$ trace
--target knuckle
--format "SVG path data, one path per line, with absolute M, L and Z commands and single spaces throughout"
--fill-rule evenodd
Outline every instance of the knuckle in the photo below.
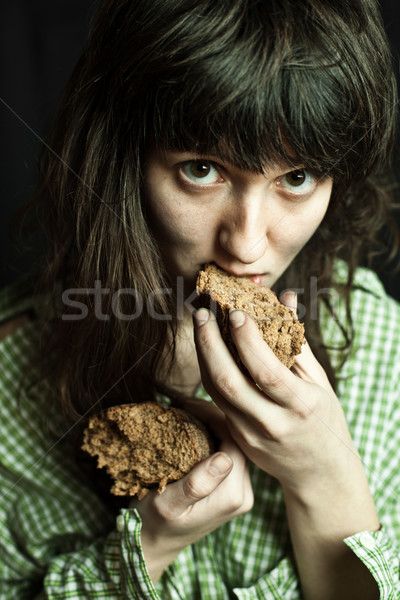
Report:
M 253 509 L 254 503 L 254 494 L 252 493 L 248 493 L 250 494 L 246 494 L 246 496 L 241 508 L 241 513 L 239 514 L 244 514 L 248 512 Z
M 319 411 L 320 407 L 320 394 L 314 394 L 312 389 L 307 395 L 304 394 L 296 396 L 295 400 L 294 400 L 292 405 L 293 407 L 292 412 L 294 417 L 303 421 L 307 420 L 314 414 Z
M 244 495 L 237 492 L 234 494 L 232 494 L 230 499 L 229 506 L 229 512 L 231 513 L 238 514 L 242 514 L 242 509 L 244 502 Z
M 208 331 L 206 327 L 202 327 L 199 332 L 198 330 L 197 337 L 197 343 L 206 353 L 210 352 L 213 348 L 212 338 L 208 335 Z
M 313 405 L 313 404 L 311 400 L 306 402 L 298 402 L 294 410 L 295 416 L 302 421 L 303 421 L 307 420 L 314 411 L 315 407 Z
M 226 421 L 232 437 L 238 446 L 243 449 L 244 453 L 248 455 L 249 451 L 255 450 L 259 448 L 259 438 L 269 438 L 270 436 L 268 425 L 260 421 L 258 421 L 252 429 L 240 428 L 230 421 L 229 417 L 226 417 Z
M 252 492 L 248 492 L 244 490 L 240 493 L 232 494 L 229 506 L 229 512 L 235 515 L 241 515 L 249 512 L 252 508 L 254 504 L 254 496 Z
M 173 521 L 176 517 L 176 507 L 168 502 L 162 501 L 165 500 L 161 498 L 157 498 L 154 504 L 155 518 L 156 521 L 161 524 L 165 524 Z
M 231 374 L 223 371 L 215 374 L 214 381 L 214 385 L 217 390 L 220 394 L 226 398 L 233 398 L 237 393 L 234 379 Z
M 257 379 L 261 388 L 265 391 L 273 391 L 277 392 L 281 390 L 283 385 L 282 379 L 280 375 L 273 370 L 264 368 L 259 375 Z
M 201 499 L 207 495 L 207 493 L 204 493 L 204 488 L 201 487 L 200 483 L 197 479 L 192 476 L 188 476 L 182 480 L 182 492 L 183 496 L 187 499 L 196 501 Z
M 290 440 L 293 435 L 293 426 L 291 421 L 286 418 L 280 421 L 273 424 L 269 431 L 269 435 L 270 439 L 277 443 L 281 444 L 285 444 L 286 440 Z

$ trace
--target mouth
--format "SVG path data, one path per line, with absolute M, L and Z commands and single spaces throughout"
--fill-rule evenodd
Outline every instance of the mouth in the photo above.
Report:
M 264 284 L 265 279 L 266 275 L 264 274 L 260 275 L 254 275 L 250 277 L 251 281 L 254 283 L 255 283 L 260 286 Z
M 258 285 L 263 285 L 265 280 L 267 276 L 267 273 L 248 273 L 230 268 L 222 267 L 218 265 L 217 266 L 225 271 L 230 274 L 237 277 L 244 277 L 249 279 Z

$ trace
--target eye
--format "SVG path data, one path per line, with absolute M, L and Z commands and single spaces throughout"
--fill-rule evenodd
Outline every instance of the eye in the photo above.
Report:
M 317 180 L 308 170 L 304 169 L 296 169 L 298 170 L 291 171 L 287 173 L 278 179 L 277 183 L 278 185 L 295 194 L 306 194 L 312 192 L 315 188 L 317 184 Z
M 197 184 L 206 185 L 218 183 L 224 181 L 215 165 L 210 161 L 197 159 L 199 160 L 193 160 L 182 163 L 181 170 L 187 179 Z

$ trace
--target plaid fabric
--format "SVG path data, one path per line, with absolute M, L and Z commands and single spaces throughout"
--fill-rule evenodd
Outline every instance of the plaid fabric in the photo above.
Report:
M 124 509 L 118 514 L 111 513 L 90 488 L 73 460 L 73 449 L 67 435 L 54 435 L 45 426 L 46 407 L 42 398 L 19 392 L 21 378 L 35 378 L 34 352 L 38 337 L 38 324 L 32 321 L 2 341 L 0 349 L 0 599 L 138 599 L 185 600 L 272 599 L 299 600 L 301 596 L 293 559 L 281 488 L 275 480 L 253 466 L 252 475 L 256 502 L 250 512 L 235 519 L 182 552 L 164 574 L 155 589 L 148 575 L 140 543 L 141 522 L 136 510 Z M 360 532 L 344 541 L 368 568 L 378 583 L 382 600 L 399 598 L 400 484 L 399 454 L 400 448 L 400 405 L 398 401 L 400 372 L 400 307 L 386 295 L 375 274 L 361 268 L 357 274 L 352 306 L 356 336 L 351 355 L 339 373 L 338 391 L 354 441 L 361 455 L 383 527 L 376 533 Z M 0 321 L 32 308 L 32 301 L 23 283 L 4 290 L 0 295 Z M 325 343 L 339 348 L 344 339 L 339 323 L 345 322 L 345 310 L 339 298 L 332 297 L 339 320 L 332 319 L 321 309 Z M 334 364 L 340 363 L 340 350 L 331 350 Z M 339 279 L 345 276 L 345 265 L 339 265 Z M 39 300 L 35 310 L 44 309 Z

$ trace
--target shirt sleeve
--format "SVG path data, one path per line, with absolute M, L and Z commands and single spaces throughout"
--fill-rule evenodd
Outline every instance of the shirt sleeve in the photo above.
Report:
M 128 600 L 160 600 L 147 571 L 140 541 L 141 521 L 135 509 L 123 509 L 118 516 L 116 522 L 116 529 L 105 540 L 101 540 L 88 548 L 79 552 L 68 555 L 61 555 L 52 561 L 44 580 L 45 596 L 50 600 L 70 598 L 88 599 L 97 598 L 122 598 Z
M 385 531 L 382 529 L 377 532 L 363 531 L 345 539 L 344 543 L 352 550 L 368 569 L 374 577 L 378 585 L 380 594 L 380 600 L 396 600 L 400 597 L 399 560 L 398 548 L 394 545 Z M 238 600 L 260 600 L 280 598 L 287 600 L 303 600 L 297 576 L 291 558 L 284 558 L 271 572 L 257 581 L 254 585 L 243 589 L 235 589 L 234 591 Z
M 390 538 L 383 529 L 376 532 L 363 531 L 343 540 L 349 548 L 353 551 L 369 570 L 374 577 L 379 587 L 380 595 L 380 600 L 395 600 L 400 597 L 399 572 L 399 561 L 398 548 L 395 548 Z
M 81 549 L 54 556 L 45 568 L 35 568 L 34 561 L 30 562 L 25 556 L 16 557 L 16 547 L 12 548 L 8 544 L 8 551 L 13 557 L 14 571 L 9 567 L 0 569 L 0 587 L 2 600 L 18 600 L 35 598 L 39 600 L 64 600 L 70 598 L 76 600 L 108 599 L 141 600 L 160 600 L 148 574 L 143 555 L 140 541 L 141 519 L 134 509 L 122 509 L 116 520 L 116 528 L 108 535 Z M 62 540 L 58 540 L 58 544 L 62 545 Z
M 363 531 L 345 539 L 344 543 L 353 551 L 369 570 L 374 577 L 378 585 L 380 594 L 380 600 L 397 600 L 400 596 L 399 571 L 399 557 L 398 550 L 393 544 L 385 531 L 382 529 L 377 532 Z M 235 589 L 234 591 L 238 600 L 260 600 L 280 598 L 287 600 L 299 600 L 303 598 L 292 562 L 289 558 L 285 558 L 267 575 L 259 579 L 256 584 L 244 589 Z

